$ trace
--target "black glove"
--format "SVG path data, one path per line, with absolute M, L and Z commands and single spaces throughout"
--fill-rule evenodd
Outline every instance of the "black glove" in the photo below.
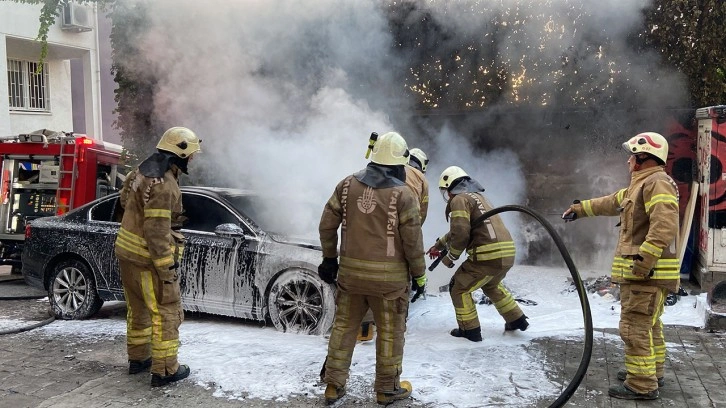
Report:
M 566 222 L 570 222 L 576 220 L 577 218 L 577 213 L 575 213 L 574 211 L 566 214 L 564 214 L 562 215 L 562 219 Z
M 427 279 L 426 274 L 412 280 L 412 289 L 415 293 L 411 301 L 411 303 L 415 302 L 418 298 L 425 294 L 425 290 Z
M 319 277 L 326 283 L 330 284 L 334 284 L 336 282 L 338 271 L 338 262 L 337 258 L 324 258 L 322 263 L 319 265 L 318 270 Z
M 179 265 L 178 261 L 175 260 L 173 266 L 172 264 L 169 268 L 169 270 L 174 270 L 178 269 L 180 265 Z

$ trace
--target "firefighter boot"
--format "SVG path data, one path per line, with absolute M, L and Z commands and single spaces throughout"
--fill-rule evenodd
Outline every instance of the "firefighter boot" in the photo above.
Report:
M 478 327 L 474 329 L 465 330 L 458 328 L 451 330 L 450 334 L 455 337 L 463 337 L 473 342 L 478 342 L 482 341 L 481 329 L 482 328 Z
M 627 376 L 627 371 L 625 370 L 619 370 L 617 374 L 617 379 L 624 382 Z M 657 380 L 658 386 L 659 388 L 664 386 L 665 385 L 665 381 L 664 377 L 658 377 Z
M 175 373 L 169 375 L 163 376 L 156 374 L 152 374 L 151 385 L 153 387 L 157 387 L 166 385 L 170 383 L 178 381 L 188 377 L 190 373 L 190 368 L 186 365 L 179 365 L 179 367 Z
M 521 317 L 511 322 L 509 322 L 505 323 L 505 331 L 513 331 L 518 329 L 522 331 L 525 331 L 529 325 L 527 321 L 527 317 L 526 315 L 522 315 Z
M 377 403 L 383 405 L 387 405 L 393 402 L 407 398 L 411 395 L 412 389 L 412 384 L 408 381 L 400 381 L 400 387 L 393 391 L 389 392 L 377 392 Z
M 659 398 L 659 392 L 657 389 L 649 392 L 643 393 L 639 393 L 634 391 L 629 388 L 623 383 L 618 385 L 611 386 L 608 391 L 609 396 L 620 399 L 635 400 L 653 400 Z
M 141 372 L 146 371 L 150 368 L 153 360 L 149 358 L 145 360 L 129 360 L 129 371 L 128 369 L 129 374 L 136 374 Z
M 374 331 L 375 324 L 372 322 L 362 322 L 357 339 L 359 341 L 368 341 L 372 340 Z
M 326 404 L 330 405 L 334 403 L 344 396 L 346 393 L 345 387 L 337 387 L 332 384 L 327 384 L 324 395 Z

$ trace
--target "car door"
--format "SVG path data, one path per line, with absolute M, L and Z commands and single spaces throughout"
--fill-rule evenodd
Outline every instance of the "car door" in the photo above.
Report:
M 120 224 L 117 220 L 117 210 L 118 194 L 106 199 L 101 200 L 89 210 L 88 230 L 93 237 L 93 248 L 91 252 L 95 255 L 86 259 L 95 264 L 93 269 L 98 271 L 97 288 L 102 297 L 106 299 L 113 298 L 117 300 L 124 300 L 119 268 L 117 259 L 114 250 L 114 245 Z
M 182 201 L 186 220 L 181 230 L 186 240 L 185 247 L 180 269 L 181 273 L 182 299 L 185 309 L 244 318 L 257 318 L 255 295 L 258 291 L 254 286 L 254 282 L 244 278 L 244 273 L 254 258 L 249 251 L 250 242 L 241 228 L 242 223 L 238 216 L 226 204 L 214 197 L 192 192 L 184 192 Z M 234 224 L 240 233 L 235 234 L 215 232 L 219 226 L 225 224 Z

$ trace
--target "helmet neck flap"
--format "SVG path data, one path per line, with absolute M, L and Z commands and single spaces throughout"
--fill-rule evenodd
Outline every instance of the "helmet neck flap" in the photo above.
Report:
M 139 172 L 147 177 L 160 178 L 171 168 L 171 165 L 175 165 L 185 174 L 187 174 L 188 157 L 183 159 L 170 152 L 160 150 L 157 152 L 152 154 L 139 165 Z
M 360 182 L 372 188 L 387 188 L 405 185 L 406 175 L 404 165 L 384 165 L 371 162 L 366 167 L 366 168 L 354 174 L 354 177 Z
M 485 191 L 484 187 L 477 181 L 467 176 L 460 179 L 461 180 L 456 180 L 453 184 L 448 190 L 453 195 L 464 193 L 473 192 L 481 192 Z

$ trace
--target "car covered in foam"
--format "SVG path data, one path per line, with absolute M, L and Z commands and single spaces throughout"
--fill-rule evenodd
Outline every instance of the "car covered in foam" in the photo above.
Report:
M 291 218 L 296 214 L 273 211 L 277 204 L 247 191 L 208 187 L 181 187 L 186 220 L 181 231 L 187 239 L 179 269 L 183 308 L 188 311 L 208 313 L 272 323 L 277 330 L 320 335 L 330 329 L 334 315 L 334 286 L 321 281 L 316 271 L 322 255 L 319 245 L 311 240 L 292 239 L 275 232 L 285 228 L 287 216 Z M 105 301 L 124 301 L 117 259 L 114 254 L 114 242 L 121 222 L 117 192 L 87 204 L 63 215 L 32 220 L 28 224 L 22 258 L 24 279 L 29 285 L 47 290 L 52 311 L 59 319 L 83 319 L 94 315 Z

